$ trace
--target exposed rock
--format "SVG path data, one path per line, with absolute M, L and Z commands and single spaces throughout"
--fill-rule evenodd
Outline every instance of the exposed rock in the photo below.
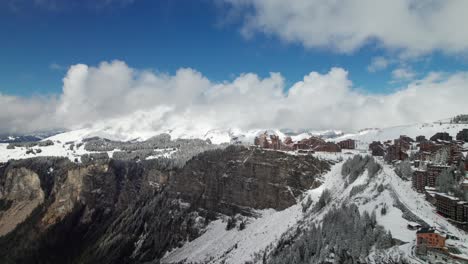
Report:
M 309 156 L 293 156 L 281 152 L 232 146 L 225 149 L 205 152 L 193 158 L 181 169 L 174 169 L 160 160 L 124 161 L 100 159 L 81 164 L 72 163 L 68 159 L 50 158 L 36 158 L 10 162 L 0 166 L 0 223 L 14 223 L 2 229 L 5 236 L 0 236 L 0 263 L 36 263 L 38 258 L 44 263 L 156 263 L 167 251 L 199 236 L 205 226 L 220 213 L 231 215 L 238 212 L 249 213 L 250 208 L 261 209 L 265 208 L 284 209 L 295 203 L 298 196 L 305 190 L 320 185 L 317 176 L 329 170 L 329 164 Z M 21 214 L 13 214 L 13 209 Z
M 34 172 L 25 168 L 11 169 L 6 173 L 6 177 L 1 180 L 0 185 L 0 199 L 5 206 L 0 212 L 0 237 L 12 231 L 18 224 L 23 222 L 31 213 L 36 207 L 44 202 L 44 193 L 41 188 L 39 176 Z
M 271 208 L 282 210 L 296 203 L 296 199 L 304 190 L 320 186 L 317 177 L 331 167 L 327 162 L 319 160 L 311 156 L 294 156 L 281 152 L 265 150 L 254 148 L 249 149 L 239 146 L 231 146 L 224 150 L 209 151 L 190 160 L 182 171 L 176 174 L 170 179 L 171 191 L 178 193 L 182 199 L 194 203 L 198 206 L 209 210 L 213 210 L 227 214 L 242 212 L 246 208 L 262 209 Z

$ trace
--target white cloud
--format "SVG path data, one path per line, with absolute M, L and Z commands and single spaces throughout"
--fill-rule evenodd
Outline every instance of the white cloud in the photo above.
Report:
M 66 69 L 67 68 L 57 63 L 52 63 L 49 65 L 49 69 L 56 71 L 61 71 Z
M 70 67 L 63 81 L 63 93 L 56 98 L 46 99 L 42 98 L 30 99 L 0 95 L 0 102 L 5 110 L 0 113 L 0 131 L 28 131 L 62 127 L 73 129 L 101 122 L 111 124 L 110 120 L 126 116 L 141 127 L 143 122 L 144 127 L 157 130 L 163 128 L 179 126 L 213 128 L 289 128 L 336 129 L 352 130 L 367 127 L 381 127 L 416 122 L 431 121 L 456 115 L 466 111 L 468 72 L 462 72 L 446 76 L 433 73 L 422 79 L 413 81 L 396 92 L 386 95 L 371 95 L 355 90 L 346 70 L 339 68 L 333 68 L 327 73 L 312 72 L 286 90 L 284 78 L 278 73 L 271 73 L 269 77 L 261 78 L 253 73 L 242 74 L 232 81 L 219 83 L 211 81 L 195 70 L 186 68 L 180 69 L 173 75 L 138 70 L 128 67 L 123 61 L 102 62 L 98 67 L 79 64 Z
M 52 117 L 54 114 L 56 103 L 55 98 L 25 98 L 0 94 L 0 103 L 1 107 L 0 116 L 0 133 L 6 132 L 13 133 L 22 133 L 26 132 L 47 130 L 51 128 L 56 128 L 61 125 L 56 124 Z
M 401 68 L 397 68 L 392 71 L 392 81 L 396 82 L 401 81 L 409 81 L 414 79 L 416 75 L 416 74 L 411 68 L 407 67 L 399 67 Z
M 367 69 L 368 69 L 369 72 L 375 72 L 386 69 L 389 65 L 391 63 L 386 58 L 381 56 L 378 56 L 373 58 L 370 64 Z
M 419 0 L 400 0 L 386 1 L 364 0 L 337 0 L 333 1 L 311 0 L 297 0 L 293 1 L 275 0 L 224 0 L 233 6 L 235 10 L 242 13 L 245 19 L 242 31 L 245 35 L 249 35 L 260 32 L 277 36 L 285 41 L 302 43 L 306 47 L 314 48 L 319 47 L 331 48 L 340 52 L 351 52 L 367 44 L 375 41 L 378 45 L 393 51 L 400 51 L 407 55 L 414 55 L 425 54 L 438 50 L 449 53 L 459 53 L 468 51 L 468 31 L 464 30 L 464 25 L 468 24 L 468 17 L 465 12 L 468 8 L 468 1 L 462 0 L 433 1 Z

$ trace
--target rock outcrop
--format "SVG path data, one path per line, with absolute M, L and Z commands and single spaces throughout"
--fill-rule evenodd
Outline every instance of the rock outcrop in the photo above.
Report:
M 14 168 L 7 172 L 0 187 L 0 212 L 0 236 L 4 235 L 12 231 L 18 224 L 23 222 L 32 212 L 35 208 L 44 202 L 44 193 L 41 188 L 39 176 L 34 172 L 25 168 Z
M 171 190 L 179 194 L 181 198 L 203 208 L 228 214 L 232 214 L 245 211 L 246 208 L 260 209 L 271 208 L 282 210 L 296 203 L 296 199 L 303 191 L 320 185 L 317 176 L 330 169 L 330 164 L 308 155 L 304 156 L 294 156 L 281 152 L 255 148 L 248 149 L 244 147 L 231 146 L 226 149 L 211 151 L 195 157 L 179 172 L 170 178 Z
M 294 204 L 298 196 L 305 190 L 319 185 L 318 176 L 329 169 L 329 164 L 309 156 L 293 156 L 280 152 L 231 146 L 223 150 L 212 150 L 193 157 L 182 169 L 173 169 L 155 160 L 139 161 L 98 160 L 81 164 L 77 164 L 63 158 L 38 158 L 9 162 L 0 166 L 0 263 L 156 263 L 167 251 L 199 236 L 205 226 L 219 214 L 232 215 L 238 213 L 250 214 L 251 209 L 273 208 L 281 210 Z

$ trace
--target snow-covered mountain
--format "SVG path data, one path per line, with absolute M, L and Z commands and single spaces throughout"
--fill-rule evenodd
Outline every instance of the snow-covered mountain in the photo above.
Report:
M 339 131 L 317 131 L 278 129 L 214 129 L 200 125 L 155 129 L 144 125 L 131 128 L 126 122 L 93 126 L 54 135 L 39 142 L 22 144 L 0 144 L 0 162 L 43 156 L 67 157 L 68 159 L 47 158 L 16 161 L 2 164 L 5 179 L 14 176 L 21 181 L 2 180 L 0 183 L 14 184 L 1 189 L 11 191 L 7 198 L 17 202 L 10 211 L 12 218 L 0 218 L 0 223 L 25 220 L 17 217 L 16 210 L 33 209 L 23 205 L 31 203 L 30 196 L 37 202 L 44 198 L 40 181 L 52 175 L 58 179 L 56 187 L 49 186 L 47 190 L 58 190 L 59 199 L 49 196 L 51 206 L 44 219 L 57 219 L 56 214 L 64 216 L 74 211 L 72 204 L 93 206 L 99 204 L 97 212 L 105 212 L 117 201 L 126 205 L 128 210 L 116 211 L 115 219 L 101 216 L 92 209 L 84 209 L 84 214 L 78 222 L 85 226 L 91 224 L 105 237 L 96 245 L 100 250 L 123 251 L 117 245 L 125 245 L 132 261 L 136 259 L 147 261 L 147 253 L 161 263 L 171 264 L 180 263 L 288 263 L 308 253 L 312 263 L 343 263 L 339 250 L 348 258 L 360 263 L 424 263 L 414 255 L 416 231 L 408 229 L 408 225 L 434 227 L 456 239 L 447 239 L 447 245 L 459 250 L 459 257 L 468 258 L 468 235 L 436 212 L 435 207 L 421 194 L 412 189 L 410 180 L 397 175 L 394 166 L 386 163 L 380 158 L 368 158 L 357 175 L 343 173 L 348 159 L 367 155 L 367 144 L 376 140 L 389 140 L 404 135 L 412 137 L 422 135 L 429 137 L 438 132 L 447 132 L 453 136 L 468 125 L 437 122 L 367 130 L 344 134 Z M 288 136 L 298 140 L 312 136 L 320 136 L 336 141 L 351 138 L 358 140 L 358 149 L 339 153 L 316 152 L 312 155 L 238 146 L 216 145 L 222 143 L 238 143 L 251 144 L 256 136 L 264 132 L 277 135 L 283 139 Z M 117 159 L 89 159 L 85 162 L 69 162 L 93 154 L 126 154 L 138 152 L 124 162 Z M 327 221 L 340 210 L 353 213 L 349 218 L 341 216 L 337 223 L 356 223 L 337 227 Z M 175 164 L 173 155 L 184 156 L 184 162 L 175 169 L 169 169 Z M 93 221 L 103 221 L 102 225 L 112 226 L 105 235 Z M 33 195 L 16 195 L 15 190 L 28 187 Z M 166 132 L 173 139 L 203 139 L 199 140 L 171 140 L 166 136 L 152 138 Z M 199 215 L 184 210 L 203 207 Z M 157 244 L 164 237 L 175 244 Z M 164 190 L 170 190 L 178 195 L 166 197 Z M 307 183 L 303 189 L 294 187 L 298 182 Z M 122 235 L 133 238 L 127 241 L 119 241 Z M 322 241 L 316 246 L 313 237 L 319 237 Z M 123 196 L 112 198 L 120 190 L 124 192 Z M 136 196 L 139 203 L 133 204 L 130 198 Z M 230 211 L 234 204 L 243 210 Z M 114 142 L 92 137 L 99 137 L 123 142 Z M 370 164 L 379 168 L 372 173 Z M 303 243 L 315 246 L 305 249 Z M 286 206 L 278 206 L 289 198 Z M 142 153 L 139 148 L 142 144 L 146 147 Z M 274 175 L 278 176 L 278 181 L 271 181 Z M 319 253 L 312 254 L 311 250 L 319 249 Z M 64 225 L 72 231 L 75 226 Z M 260 206 L 260 200 L 269 206 Z M 77 195 L 79 190 L 84 190 L 84 194 Z M 71 233 L 82 234 L 80 229 Z M 226 227 L 236 219 L 231 228 Z M 313 175 L 313 183 L 307 178 Z M 368 226 L 361 221 L 370 221 Z M 117 243 L 113 247 L 106 243 Z M 94 261 L 97 256 L 89 255 Z
M 357 140 L 357 148 L 366 150 L 370 142 L 378 140 L 391 140 L 397 138 L 401 135 L 406 135 L 414 138 L 419 135 L 423 135 L 428 138 L 438 132 L 447 132 L 454 137 L 460 130 L 468 128 L 468 124 L 453 124 L 446 120 L 441 120 L 436 122 L 397 126 L 379 129 L 367 129 L 354 133 L 345 133 L 335 130 L 316 131 L 312 130 L 270 129 L 254 129 L 244 130 L 236 128 L 228 128 L 216 129 L 200 124 L 175 124 L 171 127 L 155 128 L 143 121 L 146 115 L 133 115 L 134 119 L 129 121 L 130 117 L 117 119 L 113 122 L 99 123 L 88 127 L 56 134 L 42 139 L 53 141 L 54 145 L 40 146 L 36 149 L 41 149 L 40 153 L 27 153 L 27 148 L 8 149 L 8 143 L 0 143 L 0 162 L 4 162 L 10 159 L 19 159 L 40 156 L 59 156 L 68 157 L 72 160 L 90 152 L 80 148 L 70 149 L 70 144 L 78 145 L 88 138 L 98 137 L 118 141 L 142 142 L 160 134 L 169 134 L 172 139 L 197 139 L 208 140 L 214 144 L 231 143 L 252 144 L 255 137 L 265 132 L 271 135 L 278 135 L 283 141 L 288 135 L 295 141 L 314 136 L 319 136 L 334 141 L 339 141 L 350 138 Z M 17 142 L 18 138 L 11 137 L 12 141 Z
M 346 139 L 354 139 L 364 144 L 368 144 L 374 141 L 383 141 L 395 139 L 401 135 L 405 135 L 414 138 L 417 136 L 422 135 L 428 138 L 439 132 L 446 132 L 455 138 L 456 134 L 460 131 L 468 128 L 468 124 L 454 124 L 444 120 L 445 122 L 441 121 L 437 121 L 432 123 L 423 123 L 408 125 L 397 126 L 380 129 L 376 128 L 372 129 L 365 129 L 360 131 L 356 133 L 349 133 L 339 137 L 334 138 L 335 141 L 338 141 Z
M 226 222 L 222 219 L 212 222 L 204 234 L 193 241 L 185 243 L 183 247 L 175 249 L 163 258 L 162 263 L 182 263 L 189 259 L 195 263 L 227 263 L 231 264 L 254 263 L 261 263 L 261 256 L 270 254 L 279 248 L 292 237 L 298 241 L 297 232 L 303 232 L 315 224 L 321 224 L 325 215 L 333 209 L 352 204 L 357 205 L 361 214 L 366 212 L 370 214 L 375 213 L 377 222 L 390 232 L 393 238 L 399 240 L 401 244 L 386 250 L 371 249 L 371 254 L 362 260 L 366 263 L 424 263 L 414 255 L 416 231 L 407 229 L 408 224 L 415 225 L 414 221 L 436 227 L 460 239 L 447 242 L 463 250 L 461 256 L 468 258 L 468 235 L 448 222 L 445 218 L 436 213 L 433 206 L 425 199 L 424 195 L 416 192 L 411 188 L 411 181 L 405 181 L 396 175 L 392 166 L 386 164 L 381 160 L 376 161 L 383 167 L 376 175 L 371 176 L 367 171 L 360 175 L 352 182 L 348 184 L 342 173 L 343 160 L 351 157 L 355 154 L 331 154 L 319 153 L 321 158 L 338 162 L 322 179 L 324 183 L 318 188 L 309 190 L 303 199 L 298 200 L 296 205 L 282 211 L 268 210 L 258 211 L 258 216 L 246 219 L 247 224 L 245 230 L 225 230 Z M 314 209 L 318 203 L 324 190 L 329 190 L 331 194 L 330 202 L 326 207 L 320 210 Z M 305 211 L 303 206 L 309 198 L 312 202 Z M 358 245 L 361 241 L 353 241 Z

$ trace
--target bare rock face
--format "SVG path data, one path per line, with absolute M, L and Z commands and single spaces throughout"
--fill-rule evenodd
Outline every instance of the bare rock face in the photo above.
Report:
M 170 180 L 171 191 L 177 194 L 183 199 L 203 208 L 227 214 L 232 214 L 245 211 L 250 208 L 259 209 L 271 208 L 281 210 L 289 207 L 296 203 L 296 198 L 305 190 L 317 187 L 321 184 L 316 178 L 330 169 L 330 164 L 310 156 L 294 156 L 282 152 L 253 148 L 249 149 L 244 147 L 232 146 L 224 150 L 211 151 L 198 156 L 189 161 L 182 171 L 175 174 Z
M 96 160 L 81 164 L 75 164 L 64 158 L 36 158 L 0 164 L 0 263 L 37 263 L 38 258 L 44 263 L 157 263 L 167 251 L 199 236 L 205 226 L 219 214 L 251 213 L 251 209 L 271 208 L 281 210 L 295 204 L 298 197 L 303 191 L 320 185 L 319 176 L 329 170 L 330 164 L 310 156 L 295 156 L 276 151 L 232 146 L 222 150 L 207 151 L 193 158 L 181 169 L 172 169 L 163 161 L 151 160 L 143 161 Z
M 54 186 L 53 193 L 55 198 L 51 205 L 49 205 L 45 214 L 41 221 L 40 227 L 44 229 L 64 219 L 69 214 L 70 214 L 77 203 L 86 203 L 83 199 L 82 195 L 83 189 L 83 184 L 85 177 L 92 177 L 92 175 L 103 173 L 107 172 L 108 166 L 107 164 L 92 164 L 90 165 L 76 168 L 68 170 L 67 174 L 63 183 L 58 183 Z
M 39 176 L 34 172 L 25 168 L 16 168 L 18 169 L 13 169 L 7 172 L 3 181 L 0 185 L 0 199 L 4 209 L 0 211 L 0 237 L 12 231 L 18 224 L 23 222 L 31 213 L 36 207 L 44 202 L 44 193 L 41 188 Z

